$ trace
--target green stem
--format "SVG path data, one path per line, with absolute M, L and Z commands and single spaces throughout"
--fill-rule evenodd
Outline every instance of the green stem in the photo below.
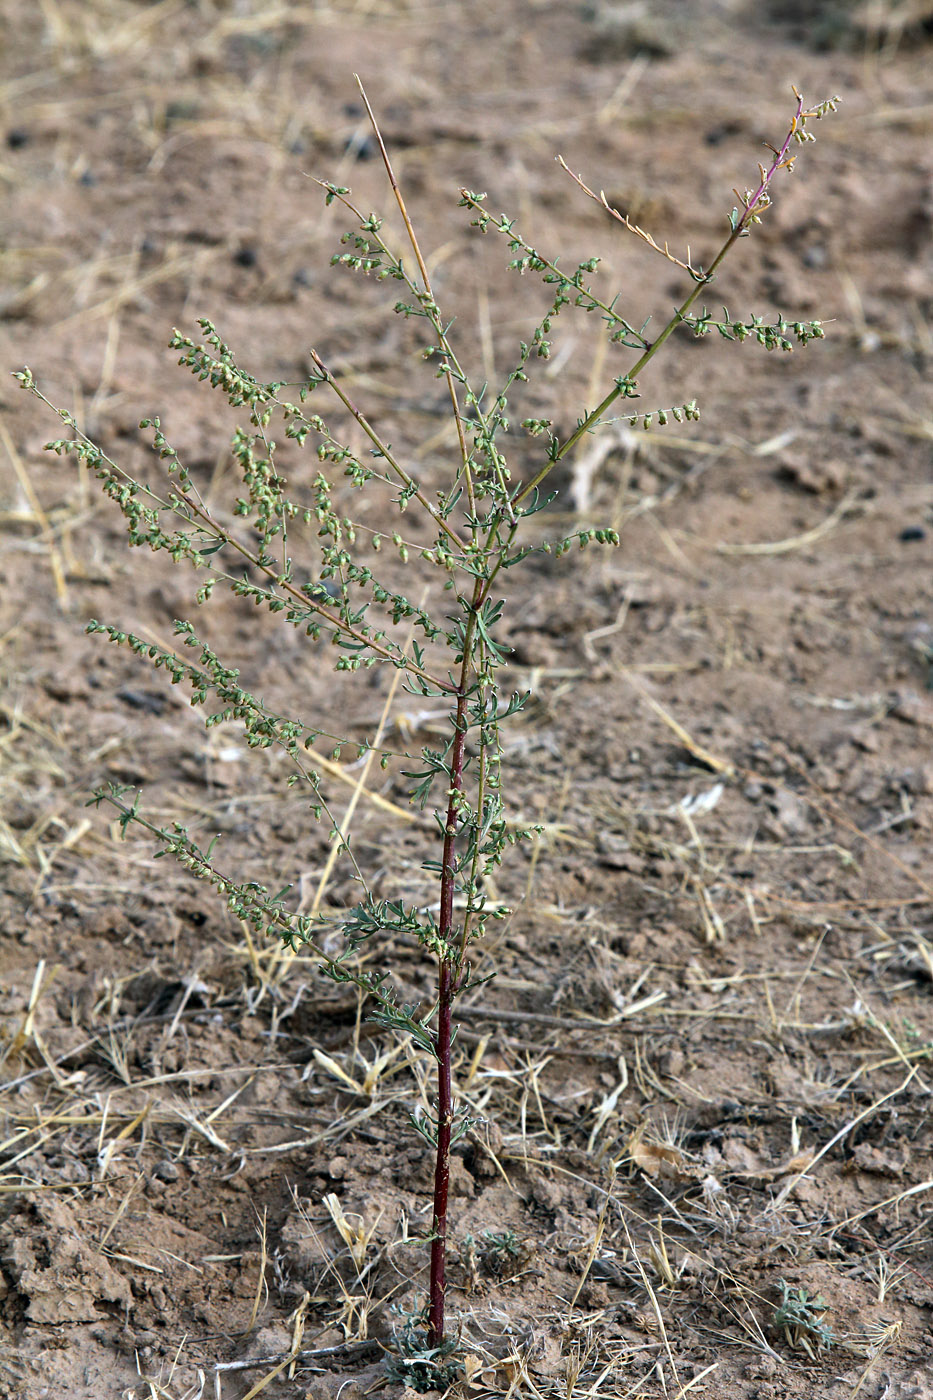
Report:
M 468 553 L 468 546 L 446 522 L 436 507 L 432 505 L 411 477 L 392 455 L 388 447 L 381 439 L 365 417 L 348 396 L 317 353 L 312 349 L 309 353 L 323 381 L 328 384 L 403 484 L 406 490 L 411 492 L 440 529 L 447 535 L 453 545 L 462 553 Z

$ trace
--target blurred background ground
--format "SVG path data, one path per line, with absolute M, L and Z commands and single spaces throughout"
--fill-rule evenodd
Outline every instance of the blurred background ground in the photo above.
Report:
M 450 1312 L 461 1321 L 472 1395 L 922 1398 L 931 1395 L 930 1139 L 933 623 L 930 360 L 933 355 L 933 170 L 929 76 L 933 15 L 928 3 L 464 4 L 4 0 L 0 88 L 2 365 L 30 364 L 44 390 L 120 461 L 145 460 L 139 417 L 154 411 L 212 499 L 231 487 L 228 415 L 174 364 L 167 336 L 208 315 L 258 378 L 301 379 L 313 345 L 429 479 L 449 451 L 438 392 L 378 287 L 327 265 L 345 225 L 307 176 L 347 183 L 362 206 L 388 210 L 387 186 L 352 74 L 359 72 L 382 123 L 440 296 L 482 377 L 503 370 L 545 303 L 541 287 L 505 271 L 506 247 L 477 235 L 456 203 L 460 186 L 483 190 L 548 255 L 602 256 L 601 283 L 637 324 L 684 296 L 674 270 L 605 218 L 554 164 L 556 153 L 654 236 L 708 260 L 764 148 L 787 130 L 793 82 L 813 101 L 838 92 L 844 100 L 715 289 L 733 313 L 825 319 L 827 340 L 789 355 L 678 337 L 642 386 L 647 404 L 700 399 L 700 424 L 589 444 L 570 469 L 549 525 L 614 524 L 622 548 L 513 576 L 513 681 L 534 699 L 508 739 L 512 808 L 547 829 L 502 872 L 500 895 L 517 909 L 487 949 L 482 969 L 498 973 L 465 1007 L 458 1081 L 485 1126 L 458 1149 Z M 12 1397 L 247 1396 L 287 1397 L 361 1394 L 377 1381 L 394 1314 L 423 1298 L 431 1163 L 407 1128 L 406 1109 L 432 1093 L 416 1061 L 360 1018 L 356 997 L 321 982 L 309 961 L 253 944 L 218 901 L 84 802 L 100 781 L 143 784 L 149 815 L 222 836 L 226 866 L 313 899 L 329 849 L 279 767 L 245 750 L 234 728 L 207 732 L 176 690 L 82 628 L 94 616 L 161 641 L 192 607 L 187 578 L 151 555 L 132 554 L 87 477 L 41 450 L 56 425 L 8 379 L 0 388 L 0 746 L 0 1050 L 5 1081 L 0 1099 L 0 1391 Z M 337 711 L 359 737 L 371 733 L 385 701 L 384 681 L 346 691 L 286 628 L 277 647 L 256 615 L 219 596 L 197 624 L 226 660 L 283 712 Z M 568 427 L 626 365 L 584 318 L 568 325 L 528 393 L 534 412 Z M 385 894 L 418 898 L 423 836 L 392 776 L 354 820 Z M 423 999 L 430 983 L 412 948 L 393 950 L 399 987 Z M 405 698 L 393 710 L 394 733 L 429 743 L 431 719 Z M 336 764 L 328 796 L 342 811 L 356 776 Z M 326 898 L 351 901 L 354 887 L 339 865 Z M 535 443 L 516 441 L 516 469 L 535 469 Z

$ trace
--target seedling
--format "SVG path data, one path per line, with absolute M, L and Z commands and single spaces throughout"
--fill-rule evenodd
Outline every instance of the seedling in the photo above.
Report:
M 817 1352 L 831 1348 L 834 1342 L 833 1333 L 822 1321 L 828 1307 L 821 1295 L 812 1296 L 803 1288 L 794 1290 L 783 1280 L 778 1281 L 783 1295 L 781 1305 L 774 1313 L 774 1327 L 782 1333 L 791 1347 L 796 1350 L 803 1350 L 811 1359 L 815 1359 Z
M 511 1229 L 500 1231 L 485 1230 L 481 1237 L 481 1248 L 479 1257 L 486 1271 L 497 1279 L 512 1271 L 521 1254 L 521 1244 L 516 1234 Z
M 126 519 L 129 543 L 166 553 L 198 574 L 197 602 L 206 606 L 215 587 L 224 588 L 302 633 L 317 660 L 327 642 L 340 674 L 382 669 L 442 716 L 442 738 L 413 757 L 381 742 L 342 738 L 333 715 L 293 717 L 279 713 L 245 686 L 185 618 L 176 621 L 174 648 L 149 642 L 115 624 L 92 621 L 87 629 L 131 650 L 187 689 L 209 726 L 238 720 L 251 747 L 283 749 L 312 810 L 348 858 L 362 895 L 352 908 L 297 913 L 289 884 L 279 887 L 243 880 L 179 823 L 160 827 L 144 814 L 139 793 L 113 783 L 98 788 L 91 801 L 115 808 L 123 833 L 134 823 L 196 877 L 215 887 L 236 915 L 259 933 L 274 932 L 293 950 L 307 946 L 326 976 L 361 989 L 371 1018 L 403 1036 L 435 1064 L 435 1112 L 411 1117 L 435 1158 L 428 1300 L 421 1320 L 409 1319 L 398 1338 L 398 1371 L 415 1389 L 448 1382 L 456 1372 L 456 1346 L 444 1324 L 451 1147 L 471 1126 L 458 1110 L 451 1069 L 456 1000 L 477 984 L 474 950 L 491 922 L 509 912 L 488 898 L 488 882 L 510 846 L 530 833 L 506 819 L 499 727 L 526 704 L 502 679 L 513 569 L 530 555 L 618 545 L 615 529 L 583 527 L 550 539 L 539 518 L 555 467 L 618 408 L 627 425 L 649 428 L 699 417 L 694 399 L 646 408 L 640 403 L 642 374 L 675 331 L 788 351 L 823 335 L 822 323 L 714 315 L 699 304 L 728 255 L 765 215 L 777 175 L 792 170 L 798 145 L 812 140 L 811 124 L 835 108 L 835 98 L 808 109 L 795 90 L 795 109 L 785 136 L 728 216 L 724 241 L 707 268 L 675 255 L 637 226 L 630 230 L 684 278 L 689 290 L 658 332 L 648 335 L 648 321 L 623 317 L 616 296 L 598 295 L 596 256 L 568 270 L 527 240 L 508 216 L 489 213 L 485 195 L 461 189 L 459 201 L 478 231 L 503 237 L 513 271 L 538 275 L 548 291 L 546 309 L 517 348 L 497 389 L 481 383 L 465 365 L 436 293 L 379 127 L 363 94 L 412 255 L 404 261 L 383 233 L 383 219 L 358 208 L 346 187 L 320 181 L 326 204 L 343 209 L 352 225 L 334 262 L 397 287 L 396 314 L 423 331 L 422 355 L 443 385 L 455 444 L 440 486 L 420 470 L 418 454 L 390 445 L 375 416 L 357 405 L 340 376 L 312 349 L 310 373 L 297 385 L 254 378 L 207 319 L 194 337 L 175 331 L 170 343 L 184 366 L 244 414 L 231 443 L 243 488 L 224 512 L 207 501 L 155 417 L 143 420 L 164 475 L 155 482 L 140 480 L 84 435 L 70 412 L 57 410 L 69 434 L 48 446 L 88 467 Z M 340 758 L 342 745 L 405 774 L 410 801 L 431 817 L 434 847 L 422 867 L 434 884 L 434 899 L 393 899 L 357 857 L 351 834 L 327 806 L 321 772 Z M 616 352 L 628 352 L 629 366 L 613 375 L 599 402 L 563 437 L 549 418 L 525 417 L 521 426 L 540 447 L 536 466 L 521 480 L 510 469 L 509 409 L 537 362 L 548 358 L 554 324 L 567 307 L 598 315 Z M 378 949 L 414 938 L 434 965 L 437 980 L 431 1005 L 401 1004 L 393 987 L 391 957 Z M 374 528 L 371 514 L 343 515 L 337 497 L 348 490 L 392 494 L 399 517 Z M 277 467 L 273 423 L 317 463 L 310 479 L 290 486 Z M 804 1300 L 788 1292 L 781 1315 L 800 1337 L 821 1335 Z M 23 386 L 49 405 L 29 368 L 17 375 Z M 411 515 L 420 515 L 428 540 L 412 544 Z M 316 530 L 316 547 L 301 543 L 301 524 Z M 504 1259 L 511 1251 L 504 1237 L 489 1246 Z M 347 421 L 364 452 L 348 442 Z
M 394 1353 L 388 1358 L 387 1375 L 389 1380 L 404 1385 L 419 1393 L 434 1390 L 446 1390 L 460 1377 L 462 1369 L 458 1357 L 458 1338 L 448 1337 L 438 1346 L 431 1346 L 426 1337 L 427 1316 L 422 1314 L 404 1318 L 402 1325 L 393 1331 Z

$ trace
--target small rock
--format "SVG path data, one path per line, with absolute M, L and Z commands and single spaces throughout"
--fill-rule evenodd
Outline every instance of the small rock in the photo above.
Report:
M 809 816 L 807 806 L 794 792 L 784 787 L 779 787 L 770 805 L 779 827 L 785 835 L 795 836 L 800 834 L 809 827 Z
M 906 1151 L 895 1152 L 875 1147 L 864 1141 L 856 1146 L 853 1153 L 854 1162 L 861 1170 L 879 1175 L 898 1179 L 902 1176 L 908 1161 L 908 1155 Z
M 917 795 L 928 795 L 933 794 L 933 763 L 926 763 L 915 769 L 909 770 L 905 775 L 905 785 L 910 792 Z
M 472 1198 L 475 1194 L 475 1181 L 468 1171 L 454 1169 L 451 1173 L 450 1180 L 450 1193 L 452 1197 L 463 1197 Z
M 842 489 L 846 480 L 846 469 L 842 463 L 835 461 L 815 463 L 806 458 L 789 455 L 785 455 L 780 468 L 781 475 L 792 481 L 802 489 L 814 494 L 821 494 Z
M 746 1366 L 744 1373 L 745 1378 L 759 1380 L 772 1378 L 777 1373 L 777 1363 L 773 1357 L 764 1355 L 757 1357 Z
M 43 678 L 41 684 L 46 693 L 53 699 L 60 702 L 67 702 L 72 700 L 86 698 L 90 693 L 88 683 L 84 676 L 77 672 L 60 672 L 55 675 Z
M 680 1077 L 683 1073 L 685 1062 L 684 1055 L 680 1047 L 674 1047 L 661 1056 L 658 1065 L 660 1071 L 665 1077 L 674 1078 Z
M 251 1335 L 245 1345 L 243 1354 L 246 1359 L 265 1358 L 271 1360 L 289 1352 L 292 1344 L 292 1333 L 283 1323 L 273 1323 L 259 1329 Z M 319 1334 L 315 1339 L 315 1346 L 335 1345 L 344 1340 L 343 1335 L 338 1329 L 330 1329 L 329 1333 Z M 323 1336 L 327 1336 L 327 1340 L 321 1341 Z
M 563 1193 L 559 1183 L 542 1175 L 537 1177 L 533 1183 L 531 1192 L 532 1198 L 537 1204 L 547 1210 L 554 1212 L 561 1208 L 563 1200 Z
M 376 155 L 378 148 L 370 135 L 364 134 L 360 136 L 355 135 L 350 138 L 345 148 L 345 153 L 357 161 L 368 161 Z
M 128 687 L 124 687 L 116 692 L 116 697 L 129 707 L 151 715 L 159 715 L 163 712 L 166 702 L 165 696 L 158 692 L 134 690 Z
M 901 720 L 916 725 L 933 729 L 933 702 L 925 697 L 912 690 L 905 690 L 897 693 L 891 708 L 891 713 Z
M 880 746 L 880 738 L 876 729 L 866 726 L 858 726 L 850 730 L 849 736 L 853 744 L 865 752 L 876 753 Z

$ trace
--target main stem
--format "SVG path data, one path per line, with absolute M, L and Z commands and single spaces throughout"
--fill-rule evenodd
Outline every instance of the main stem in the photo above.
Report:
M 440 1347 L 444 1342 L 445 1318 L 447 1220 L 453 1111 L 451 1048 L 454 965 L 448 958 L 440 963 L 439 972 L 436 1047 L 438 1062 L 438 1100 L 437 1123 L 438 1129 L 434 1187 L 428 1328 L 428 1346 L 432 1349 Z
M 429 1349 L 443 1346 L 445 1331 L 446 1253 L 451 1144 L 454 1112 L 451 1059 L 453 1002 L 459 989 L 462 958 L 454 953 L 453 928 L 456 879 L 456 838 L 460 816 L 459 802 L 462 791 L 467 721 L 467 698 L 477 609 L 482 594 L 483 580 L 477 579 L 466 628 L 455 710 L 452 721 L 454 729 L 449 773 L 450 783 L 444 835 L 438 930 L 439 943 L 444 952 L 439 959 L 435 1049 L 438 1065 L 437 1128 L 427 1339 Z

